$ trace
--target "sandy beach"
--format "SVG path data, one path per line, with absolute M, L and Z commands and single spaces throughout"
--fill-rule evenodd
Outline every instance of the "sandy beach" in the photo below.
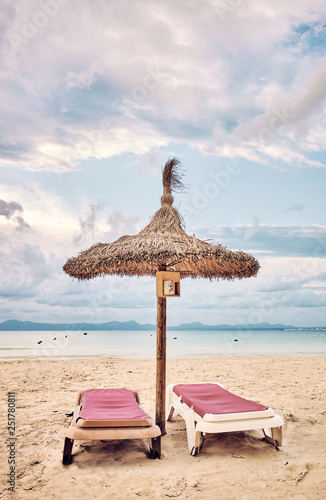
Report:
M 1 395 L 2 461 L 0 498 L 31 499 L 74 499 L 85 497 L 92 499 L 125 499 L 134 498 L 163 499 L 169 498 L 190 499 L 295 499 L 326 499 L 326 449 L 325 426 L 326 422 L 325 391 L 326 358 L 283 358 L 269 357 L 221 359 L 167 360 L 167 383 L 209 381 L 224 383 L 224 387 L 239 395 L 270 406 L 284 418 L 283 445 L 278 451 L 262 439 L 262 433 L 255 431 L 206 436 L 202 452 L 194 457 L 189 454 L 186 441 L 185 424 L 179 417 L 173 422 L 167 422 L 167 435 L 162 438 L 162 460 L 152 460 L 147 456 L 148 444 L 144 441 L 104 442 L 74 442 L 72 465 L 63 466 L 61 461 L 65 429 L 71 420 L 64 413 L 73 409 L 77 392 L 82 388 L 134 387 L 139 390 L 143 406 L 154 417 L 155 381 L 155 360 L 96 359 L 5 361 L 1 362 Z M 15 494 L 8 490 L 8 475 L 10 471 L 8 442 L 9 438 L 7 420 L 8 392 L 15 393 Z

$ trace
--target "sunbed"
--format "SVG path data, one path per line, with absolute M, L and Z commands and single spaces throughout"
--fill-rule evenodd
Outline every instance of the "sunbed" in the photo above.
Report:
M 187 433 L 188 447 L 192 455 L 199 453 L 201 446 L 201 437 L 207 433 L 220 433 L 236 431 L 244 431 L 258 429 L 262 429 L 266 440 L 277 448 L 282 445 L 282 431 L 283 419 L 270 408 L 237 396 L 223 388 L 222 384 L 212 383 L 205 383 L 201 384 L 172 384 L 167 387 L 167 395 L 168 420 L 172 420 L 174 411 L 185 420 Z
M 153 458 L 160 458 L 161 452 L 161 429 L 156 425 L 152 425 L 151 419 L 140 406 L 139 395 L 136 390 L 128 389 L 90 389 L 79 391 L 73 418 L 65 434 L 65 439 L 63 455 L 63 464 L 68 465 L 71 460 L 71 454 L 74 440 L 114 440 L 137 439 L 149 439 L 150 447 L 150 456 Z

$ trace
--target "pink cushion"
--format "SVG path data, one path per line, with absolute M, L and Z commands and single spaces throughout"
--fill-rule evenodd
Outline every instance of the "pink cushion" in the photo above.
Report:
M 237 396 L 216 384 L 209 383 L 203 384 L 175 384 L 173 390 L 177 396 L 181 396 L 181 401 L 193 408 L 196 413 L 202 417 L 206 414 L 223 414 L 260 411 L 266 410 L 268 407 Z
M 142 410 L 135 399 L 134 392 L 129 389 L 89 389 L 84 391 L 81 410 L 79 414 L 79 418 L 86 420 L 96 421 L 97 420 L 109 421 L 138 420 L 146 422 L 149 418 L 147 414 Z

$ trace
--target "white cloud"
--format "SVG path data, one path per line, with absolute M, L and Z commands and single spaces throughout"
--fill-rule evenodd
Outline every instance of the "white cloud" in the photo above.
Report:
M 50 265 L 47 261 L 42 251 L 38 245 L 26 244 L 20 241 L 13 242 L 2 235 L 1 239 L 2 241 L 1 274 L 2 276 L 0 290 L 0 295 L 14 301 L 23 300 L 27 297 L 34 297 L 39 293 L 39 289 L 45 280 L 53 278 L 53 271 Z
M 321 27 L 326 15 L 326 5 L 320 0 L 302 0 L 294 6 L 280 1 L 251 2 L 217 2 L 212 0 L 196 4 L 190 0 L 182 3 L 152 1 L 149 9 L 146 2 L 113 2 L 98 1 L 94 6 L 85 1 L 75 3 L 54 1 L 51 10 L 47 2 L 35 1 L 7 5 L 1 21 L 7 28 L 0 49 L 3 55 L 1 101 L 5 103 L 3 115 L 6 126 L 1 163 L 5 165 L 18 165 L 26 169 L 63 171 L 74 169 L 80 160 L 92 157 L 100 159 L 128 151 L 143 154 L 172 141 L 187 142 L 200 149 L 232 157 L 240 155 L 254 161 L 282 160 L 291 163 L 308 161 L 313 167 L 322 164 L 308 157 L 310 149 L 323 148 L 322 140 L 316 144 L 317 132 L 313 145 L 306 138 L 314 127 L 309 118 L 320 109 L 325 95 L 325 70 L 318 56 L 305 50 L 311 38 L 321 36 Z M 245 133 L 245 123 L 254 136 L 269 128 L 271 120 L 280 126 L 272 138 L 273 144 L 266 145 L 263 137 L 251 143 L 238 144 Z M 299 148 L 295 147 L 289 133 L 305 134 Z M 285 106 L 291 115 L 288 123 L 284 123 L 274 114 L 283 112 Z M 301 24 L 310 25 L 310 35 L 300 32 Z M 307 71 L 314 76 L 307 79 L 306 90 L 302 77 Z M 13 43 L 13 35 L 23 38 L 21 43 Z M 219 142 L 212 140 L 213 127 Z
M 67 82 L 65 88 L 69 89 L 77 87 L 78 88 L 90 88 L 96 80 L 96 73 L 98 72 L 97 68 L 95 64 L 92 64 L 87 68 L 78 72 L 69 72 L 66 78 Z
M 24 238 L 30 238 L 31 243 L 37 234 L 44 245 L 46 240 L 50 238 L 52 243 L 57 240 L 60 241 L 74 230 L 77 231 L 78 223 L 77 215 L 79 207 L 75 207 L 71 215 L 71 206 L 66 199 L 58 194 L 54 194 L 37 183 L 29 182 L 21 184 L 16 185 L 8 184 L 0 184 L 0 196 L 9 200 L 19 200 L 19 205 L 24 209 L 24 220 L 29 225 L 32 230 L 32 234 L 26 234 Z M 8 225 L 2 220 L 2 230 L 5 232 Z
M 214 151 L 222 155 L 234 157 L 242 156 L 250 160 L 259 161 L 263 163 L 268 159 L 276 160 L 292 164 L 308 164 L 312 166 L 326 166 L 322 162 L 308 159 L 307 153 L 314 150 L 320 151 L 324 149 L 324 134 L 320 127 L 314 124 L 320 120 L 324 121 L 324 101 L 326 97 L 326 60 L 322 58 L 314 69 L 315 74 L 306 81 L 304 87 L 301 82 L 295 81 L 286 92 L 272 84 L 272 92 L 270 87 L 257 89 L 257 97 L 253 96 L 253 104 L 264 107 L 264 112 L 260 113 L 235 127 L 230 133 L 223 132 L 219 122 L 214 129 L 215 143 L 210 144 L 209 151 Z M 316 127 L 318 131 L 313 132 Z

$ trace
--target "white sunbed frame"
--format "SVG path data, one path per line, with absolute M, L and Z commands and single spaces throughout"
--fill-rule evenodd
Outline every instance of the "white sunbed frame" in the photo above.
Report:
M 262 411 L 222 414 L 206 414 L 202 417 L 191 408 L 181 401 L 181 396 L 177 396 L 173 390 L 175 384 L 170 384 L 167 388 L 167 401 L 168 415 L 167 420 L 171 421 L 175 412 L 184 419 L 186 424 L 188 447 L 192 456 L 199 452 L 201 447 L 201 435 L 208 433 L 219 433 L 262 429 L 266 440 L 270 443 L 274 445 L 276 449 L 282 446 L 282 426 L 284 422 L 281 416 L 275 413 L 272 407 Z M 215 384 L 222 387 L 222 384 Z

